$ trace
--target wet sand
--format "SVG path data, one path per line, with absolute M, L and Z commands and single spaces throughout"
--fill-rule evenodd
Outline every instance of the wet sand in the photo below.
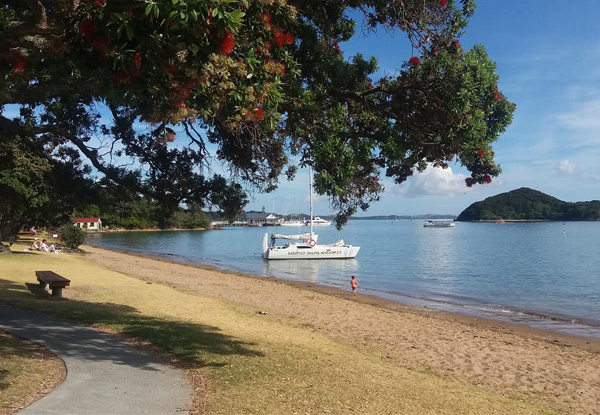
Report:
M 569 414 L 600 414 L 600 340 L 572 336 L 525 326 L 446 313 L 404 305 L 391 301 L 361 294 L 359 281 L 358 297 L 354 298 L 349 287 L 347 291 L 308 283 L 291 282 L 220 270 L 211 267 L 182 264 L 162 259 L 154 259 L 85 246 L 91 259 L 111 269 L 151 282 L 166 284 L 184 291 L 250 305 L 285 323 L 303 326 L 365 350 L 378 352 L 400 366 L 422 371 L 427 371 L 476 384 L 493 391 L 517 396 L 534 403 L 551 403 Z

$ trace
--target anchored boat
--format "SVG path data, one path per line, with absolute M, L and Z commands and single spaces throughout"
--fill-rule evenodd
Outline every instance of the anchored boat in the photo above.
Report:
M 309 232 L 304 234 L 292 235 L 272 234 L 270 237 L 270 245 L 268 232 L 264 235 L 262 251 L 262 257 L 267 260 L 290 259 L 344 259 L 355 258 L 360 248 L 360 247 L 346 244 L 343 239 L 331 244 L 322 245 L 317 243 L 318 239 L 318 235 L 313 232 L 314 219 L 313 214 L 312 191 L 312 172 L 309 166 L 310 209 Z M 277 238 L 297 242 L 288 242 L 281 246 L 276 245 Z
M 426 220 L 424 224 L 422 225 L 425 227 L 441 227 L 446 228 L 451 227 L 455 227 L 455 222 L 453 221 L 443 221 L 435 220 L 437 221 L 430 220 Z

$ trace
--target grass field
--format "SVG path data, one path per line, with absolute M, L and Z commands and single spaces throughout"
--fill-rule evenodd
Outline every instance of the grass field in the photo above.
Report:
M 64 378 L 65 370 L 62 361 L 43 348 L 33 343 L 19 339 L 4 332 L 0 331 L 0 415 L 10 414 L 35 400 L 42 395 L 61 383 Z
M 150 343 L 174 358 L 197 379 L 203 379 L 204 385 L 198 392 L 195 411 L 216 414 L 279 414 L 283 413 L 334 414 L 360 413 L 367 414 L 548 414 L 553 412 L 507 396 L 491 393 L 468 383 L 402 367 L 374 351 L 360 350 L 274 316 L 257 314 L 255 309 L 248 306 L 178 291 L 166 285 L 148 283 L 107 269 L 87 260 L 85 255 L 23 252 L 24 246 L 14 246 L 15 255 L 4 255 L 0 260 L 0 302 L 94 325 Z M 33 296 L 24 285 L 35 281 L 34 270 L 52 270 L 72 280 L 71 286 L 63 291 L 64 301 L 46 300 Z M 0 403 L 11 399 L 5 395 L 6 389 L 0 387 Z

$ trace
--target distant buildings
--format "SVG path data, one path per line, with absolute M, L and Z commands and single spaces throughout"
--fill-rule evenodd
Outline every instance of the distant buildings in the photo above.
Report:
M 98 231 L 102 230 L 102 222 L 100 218 L 76 218 L 75 223 L 76 221 L 75 226 L 76 226 L 84 230 Z
M 273 213 L 259 212 L 245 212 L 240 218 L 233 222 L 231 222 L 219 217 L 213 213 L 205 213 L 210 218 L 212 226 L 275 226 L 279 225 L 284 221 L 284 217 Z

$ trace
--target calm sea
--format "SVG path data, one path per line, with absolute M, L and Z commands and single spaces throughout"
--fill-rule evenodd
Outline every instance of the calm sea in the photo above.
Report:
M 343 237 L 347 243 L 362 247 L 357 258 L 352 260 L 300 260 L 264 261 L 261 257 L 262 238 L 265 233 L 301 233 L 307 228 L 264 227 L 260 228 L 226 228 L 222 230 L 179 232 L 134 232 L 92 235 L 88 239 L 89 243 L 106 248 L 165 257 L 184 262 L 209 265 L 225 269 L 343 288 L 349 288 L 350 275 L 356 275 L 362 292 L 413 305 L 512 322 L 584 336 L 600 338 L 600 222 L 480 223 L 457 223 L 455 228 L 424 228 L 421 220 L 401 221 L 352 221 L 339 233 L 333 226 L 315 228 L 321 243 L 331 243 Z

